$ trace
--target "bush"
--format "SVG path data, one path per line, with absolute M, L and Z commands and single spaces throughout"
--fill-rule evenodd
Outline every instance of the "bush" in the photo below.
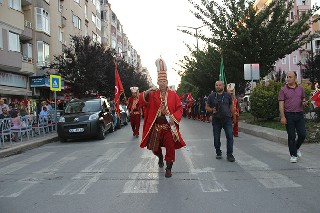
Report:
M 251 112 L 254 117 L 259 119 L 270 120 L 275 119 L 273 118 L 279 117 L 279 112 L 278 95 L 280 90 L 282 86 L 282 84 L 283 83 L 270 81 L 267 85 L 257 85 L 257 86 L 253 91 L 250 98 L 251 108 Z

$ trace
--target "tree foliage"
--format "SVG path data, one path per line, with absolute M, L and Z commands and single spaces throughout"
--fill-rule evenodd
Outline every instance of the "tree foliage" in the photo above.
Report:
M 313 57 L 314 58 L 309 57 L 306 61 L 307 62 L 303 65 L 305 69 L 303 75 L 304 73 L 304 78 L 309 78 L 312 83 L 317 81 L 318 83 L 320 80 L 320 54 L 318 54 Z
M 226 76 L 228 82 L 235 82 L 239 87 L 241 93 L 244 90 L 243 85 L 245 85 L 244 81 L 243 68 L 243 64 L 260 63 L 260 73 L 261 77 L 266 76 L 273 68 L 276 61 L 296 50 L 308 41 L 308 31 L 310 27 L 310 18 L 320 7 L 315 6 L 298 19 L 293 20 L 289 18 L 291 10 L 293 6 L 293 1 L 274 1 L 259 12 L 254 6 L 254 1 L 238 0 L 231 0 L 213 1 L 203 0 L 198 4 L 192 0 L 188 0 L 194 7 L 193 13 L 196 18 L 202 21 L 204 25 L 208 27 L 211 32 L 211 36 L 201 35 L 197 35 L 203 40 L 224 58 Z M 193 55 L 193 60 L 187 59 L 186 62 L 189 66 L 189 72 L 196 69 L 203 59 L 198 55 Z M 181 30 L 185 33 L 196 36 L 194 33 L 187 30 Z M 205 60 L 211 61 L 215 61 L 216 57 Z M 201 82 L 205 81 L 207 76 L 204 75 Z M 219 76 L 212 76 L 211 81 Z M 201 88 L 202 84 L 195 84 L 197 86 Z M 186 75 L 195 75 L 189 73 Z M 317 17 L 314 21 L 318 21 Z
M 89 96 L 92 94 L 98 94 L 110 97 L 114 97 L 115 75 L 115 63 L 118 63 L 119 74 L 126 94 L 129 94 L 130 90 L 129 91 L 130 86 L 137 85 L 148 89 L 148 83 L 145 77 L 140 73 L 135 70 L 135 68 L 129 65 L 121 59 L 116 61 L 114 56 L 116 55 L 115 50 L 107 49 L 101 44 L 97 42 L 93 42 L 89 36 L 81 37 L 83 36 L 71 36 L 72 45 L 64 49 L 62 54 L 55 57 L 54 61 L 51 65 L 64 79 L 72 84 L 72 89 L 75 96 L 80 98 L 85 96 Z M 135 85 L 132 79 L 136 80 Z

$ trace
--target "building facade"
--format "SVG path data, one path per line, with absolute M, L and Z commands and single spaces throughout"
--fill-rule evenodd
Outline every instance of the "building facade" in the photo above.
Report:
M 275 63 L 275 72 L 282 71 L 286 72 L 291 71 L 295 71 L 297 74 L 299 83 L 302 83 L 301 82 L 303 78 L 303 67 L 298 65 L 300 63 L 298 62 L 304 63 L 308 57 L 308 53 L 311 49 L 311 43 L 307 43 L 307 44 L 295 51 L 290 54 L 286 55 L 284 58 L 280 59 L 276 62 Z M 288 18 L 291 20 L 297 20 L 302 16 L 310 9 L 311 9 L 311 0 L 295 0 L 293 4 L 294 4 L 292 10 L 291 8 L 290 14 Z M 262 11 L 264 7 L 272 2 L 272 0 L 256 0 L 255 4 L 254 4 L 257 9 Z
M 123 31 L 123 27 L 115 14 L 111 9 L 111 4 L 106 0 L 0 0 L 0 98 L 4 98 L 7 103 L 25 100 L 50 100 L 53 96 L 49 89 L 49 80 L 48 75 L 56 72 L 48 67 L 53 60 L 55 55 L 61 55 L 64 49 L 71 45 L 71 40 L 70 35 L 89 36 L 96 42 L 102 43 L 107 48 L 112 48 L 128 63 L 136 67 L 138 66 L 138 55 L 136 50 L 132 46 L 127 36 Z M 59 98 L 65 98 L 65 91 L 62 91 Z M 64 87 L 70 87 L 65 82 Z

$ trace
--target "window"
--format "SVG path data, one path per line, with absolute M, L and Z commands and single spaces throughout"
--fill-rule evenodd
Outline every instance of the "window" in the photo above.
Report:
M 20 52 L 20 45 L 19 38 L 19 34 L 14 33 L 9 31 L 9 50 L 12 51 Z
M 74 2 L 78 3 L 80 6 L 80 0 L 74 0 Z
M 2 28 L 0 28 L 0 49 L 3 49 L 3 39 L 2 32 Z M 1 1 L 2 0 L 0 0 L 0 1 Z
M 92 21 L 96 26 L 96 17 L 93 13 L 92 16 Z
M 293 13 L 291 10 L 290 15 L 291 20 L 295 19 L 294 18 L 294 11 Z
M 97 42 L 97 35 L 93 32 L 92 36 L 92 40 L 95 42 Z
M 96 19 L 96 26 L 101 32 L 101 21 L 97 16 Z
M 37 41 L 37 45 L 38 59 L 38 63 L 37 61 L 38 66 L 45 66 L 50 62 L 49 51 L 49 45 L 46 43 L 42 41 Z
M 73 20 L 73 24 L 75 28 L 81 29 L 81 19 L 77 16 L 73 15 L 73 19 L 71 20 Z
M 101 44 L 102 43 L 101 38 L 101 36 L 97 35 L 97 42 Z
M 96 7 L 96 0 L 92 0 L 92 2 Z
M 114 49 L 116 48 L 116 42 L 113 38 L 112 41 L 111 47 Z
M 33 58 L 32 55 L 32 44 L 28 43 L 24 44 L 22 44 L 22 51 L 23 59 L 27 61 L 28 61 Z
M 3 0 L 0 0 L 0 4 L 4 3 L 3 2 Z
M 85 12 L 85 19 L 88 19 L 87 10 L 87 6 L 86 4 L 84 8 Z
M 49 13 L 45 10 L 42 8 L 36 8 L 36 29 L 40 31 L 46 32 L 46 33 L 50 34 L 50 24 Z
M 293 56 L 293 64 L 297 64 L 297 56 Z
M 21 0 L 9 0 L 9 7 L 15 10 L 21 11 Z
M 286 58 L 282 58 L 282 64 L 286 64 Z
M 63 33 L 63 32 L 62 28 L 59 27 L 59 41 L 62 42 L 63 40 L 63 36 L 64 38 Z

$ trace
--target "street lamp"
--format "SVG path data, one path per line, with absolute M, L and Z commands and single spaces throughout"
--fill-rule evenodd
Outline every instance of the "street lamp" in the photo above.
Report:
M 196 31 L 197 46 L 197 52 L 198 50 L 198 29 L 199 29 L 205 26 L 204 24 L 203 26 L 197 27 L 183 26 L 178 26 L 176 27 L 181 27 L 193 29 Z

